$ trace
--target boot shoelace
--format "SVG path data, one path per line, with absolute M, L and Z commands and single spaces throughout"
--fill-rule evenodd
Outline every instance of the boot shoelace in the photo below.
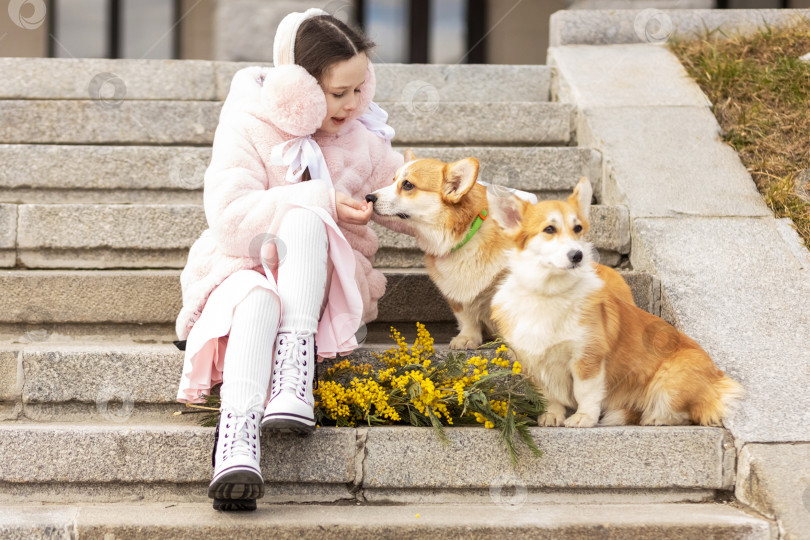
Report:
M 258 443 L 256 421 L 257 416 L 255 412 L 250 412 L 244 415 L 239 415 L 232 412 L 227 412 L 225 419 L 225 430 L 223 446 L 223 461 L 232 456 L 241 455 L 249 457 L 257 457 L 257 445 Z
M 273 369 L 278 371 L 279 376 L 273 378 L 275 384 L 273 390 L 274 395 L 284 389 L 294 392 L 300 399 L 305 400 L 305 387 L 308 380 L 307 376 L 310 369 L 314 369 L 314 360 L 311 356 L 309 345 L 310 341 L 314 339 L 313 333 L 308 331 L 300 331 L 293 333 L 279 333 L 275 365 Z

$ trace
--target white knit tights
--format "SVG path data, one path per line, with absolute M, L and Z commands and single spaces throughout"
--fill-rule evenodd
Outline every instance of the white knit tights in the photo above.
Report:
M 279 332 L 290 332 L 300 330 L 316 332 L 327 279 L 327 250 L 328 244 L 325 225 L 317 215 L 308 210 L 298 208 L 287 211 L 277 234 L 287 250 L 285 256 L 280 262 L 278 270 L 278 286 L 283 308 L 281 324 Z
M 281 303 L 269 290 L 254 288 L 235 308 L 224 361 L 223 382 L 220 393 L 223 406 L 243 413 L 249 409 L 264 406 L 271 374 L 273 349 L 276 333 L 303 330 L 316 331 L 325 290 L 327 273 L 327 238 L 324 224 L 312 211 L 295 207 L 286 213 L 277 234 L 283 245 L 279 250 L 278 285 Z M 281 306 L 280 326 L 278 320 Z

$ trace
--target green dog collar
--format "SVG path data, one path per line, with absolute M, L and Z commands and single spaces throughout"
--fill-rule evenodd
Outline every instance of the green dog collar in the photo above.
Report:
M 451 252 L 454 252 L 464 246 L 474 235 L 482 225 L 483 221 L 487 219 L 487 210 L 483 209 L 476 217 L 471 226 L 470 229 L 464 239 L 451 249 Z

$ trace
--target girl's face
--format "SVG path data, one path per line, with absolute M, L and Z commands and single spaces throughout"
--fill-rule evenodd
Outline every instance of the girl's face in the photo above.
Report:
M 327 113 L 319 130 L 331 134 L 336 134 L 346 122 L 346 118 L 357 108 L 360 102 L 360 86 L 364 83 L 368 65 L 366 53 L 360 53 L 349 59 L 333 64 L 323 77 L 320 83 L 326 97 Z

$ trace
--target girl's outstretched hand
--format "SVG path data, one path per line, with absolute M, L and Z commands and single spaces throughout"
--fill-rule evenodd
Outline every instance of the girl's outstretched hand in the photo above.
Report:
M 373 209 L 372 204 L 362 201 L 356 200 L 342 192 L 335 190 L 335 198 L 338 220 L 346 223 L 360 225 L 366 225 L 370 220 Z

